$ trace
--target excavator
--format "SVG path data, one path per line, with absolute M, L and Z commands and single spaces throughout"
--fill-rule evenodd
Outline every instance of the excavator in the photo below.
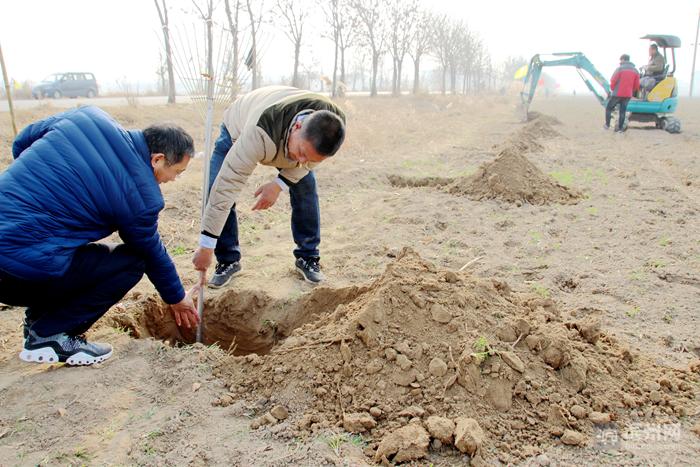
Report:
M 673 115 L 678 105 L 678 86 L 674 74 L 676 69 L 675 56 L 675 49 L 681 46 L 681 41 L 677 36 L 667 35 L 654 35 L 650 34 L 641 38 L 655 42 L 662 51 L 667 64 L 662 75 L 656 76 L 657 82 L 653 89 L 640 98 L 632 98 L 628 104 L 625 125 L 631 121 L 651 123 L 655 123 L 656 128 L 665 130 L 670 133 L 681 133 L 681 121 Z M 538 54 L 533 56 L 528 67 L 523 83 L 523 90 L 521 94 L 521 109 L 526 117 L 528 108 L 534 97 L 543 67 L 562 66 L 575 67 L 587 87 L 595 96 L 601 105 L 605 106 L 611 94 L 610 84 L 606 78 L 601 74 L 584 54 L 579 52 L 549 54 L 554 58 L 545 60 Z M 669 69 L 669 57 L 673 66 Z

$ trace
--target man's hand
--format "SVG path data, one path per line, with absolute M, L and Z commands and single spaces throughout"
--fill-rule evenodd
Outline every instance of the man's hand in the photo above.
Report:
M 178 328 L 184 326 L 188 328 L 196 327 L 199 319 L 192 297 L 197 287 L 194 287 L 188 291 L 182 301 L 176 304 L 170 305 L 172 311 Z
M 200 282 L 204 285 L 206 278 L 206 274 L 207 270 L 211 264 L 213 257 L 214 249 L 206 248 L 199 246 L 195 252 L 192 262 L 196 270 L 200 271 Z
M 258 210 L 262 210 L 267 209 L 273 205 L 274 205 L 282 189 L 280 187 L 277 183 L 273 181 L 263 185 L 255 192 L 254 196 L 260 196 L 260 197 L 252 209 L 253 211 Z

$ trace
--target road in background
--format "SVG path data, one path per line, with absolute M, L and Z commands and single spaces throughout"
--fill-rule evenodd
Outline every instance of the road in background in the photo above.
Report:
M 33 99 L 13 100 L 15 110 L 22 110 L 40 107 L 45 105 L 61 109 L 72 108 L 81 105 L 95 105 L 105 107 L 125 106 L 129 105 L 129 100 L 125 97 L 107 97 L 85 98 L 81 97 L 77 98 L 41 99 L 37 100 Z M 134 98 L 139 105 L 165 105 L 167 102 L 167 96 L 143 96 Z M 7 100 L 2 100 L 0 103 L 0 112 L 6 112 L 9 110 Z M 190 102 L 189 96 L 177 96 L 176 98 L 178 103 L 186 103 Z
M 133 99 L 139 105 L 149 106 L 156 105 L 167 105 L 167 96 L 140 96 L 131 98 L 121 97 L 105 97 L 87 98 L 83 97 L 73 98 L 64 98 L 56 99 L 48 98 L 36 100 L 32 99 L 13 100 L 15 110 L 25 110 L 40 107 L 45 105 L 59 109 L 64 109 L 71 108 L 82 105 L 96 105 L 102 107 L 111 107 L 128 106 Z M 369 92 L 365 91 L 352 91 L 347 93 L 347 97 L 365 96 L 369 96 Z M 176 100 L 178 104 L 191 103 L 191 98 L 188 96 L 176 96 Z M 0 112 L 9 112 L 7 100 L 0 100 Z M 391 93 L 387 91 L 381 91 L 377 94 L 384 95 L 390 95 Z M 403 94 L 408 95 L 409 91 L 404 91 Z

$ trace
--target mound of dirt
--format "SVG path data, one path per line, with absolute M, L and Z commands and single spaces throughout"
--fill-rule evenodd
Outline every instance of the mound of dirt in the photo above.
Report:
M 231 356 L 221 361 L 214 372 L 227 382 L 229 392 L 222 395 L 222 406 L 241 398 L 249 400 L 264 415 L 254 420 L 252 427 L 273 426 L 280 420 L 286 420 L 275 433 L 292 437 L 335 427 L 361 434 L 368 443 L 364 453 L 378 461 L 409 461 L 427 456 L 428 450 L 450 445 L 477 460 L 510 462 L 536 454 L 555 442 L 582 445 L 591 440 L 596 424 L 623 426 L 629 418 L 685 416 L 693 403 L 697 374 L 659 367 L 643 356 L 637 355 L 600 329 L 599 323 L 589 318 L 566 318 L 553 301 L 530 294 L 515 293 L 503 282 L 482 279 L 436 267 L 409 249 L 404 249 L 382 276 L 348 300 L 330 301 L 325 312 L 291 330 L 290 336 L 264 355 Z
M 562 125 L 561 121 L 555 117 L 548 115 L 535 111 L 529 111 L 527 115 L 527 120 L 528 122 L 537 120 L 545 122 L 550 125 Z
M 556 118 L 534 112 L 528 115 L 537 114 L 537 115 L 530 117 L 525 125 L 507 139 L 503 145 L 497 147 L 500 152 L 505 150 L 521 154 L 540 151 L 545 149 L 540 140 L 563 136 L 552 127 L 561 124 Z
M 419 178 L 396 175 L 388 175 L 389 184 L 398 187 L 434 187 L 455 195 L 467 196 L 476 200 L 495 199 L 520 205 L 525 203 L 540 205 L 555 203 L 566 204 L 576 204 L 581 197 L 581 193 L 560 184 L 545 174 L 526 158 L 525 154 L 542 150 L 544 146 L 539 142 L 544 138 L 561 136 L 551 125 L 561 124 L 556 118 L 539 114 L 506 140 L 504 144 L 499 146 L 499 153 L 495 160 L 484 164 L 471 176 L 458 178 L 426 177 Z
M 580 198 L 581 194 L 569 188 L 558 183 L 539 169 L 516 149 L 511 148 L 504 149 L 495 160 L 484 164 L 474 174 L 469 177 L 457 180 L 445 188 L 447 192 L 458 195 L 465 195 L 477 200 L 496 199 L 507 202 L 519 204 L 526 203 L 540 205 L 553 203 L 568 204 L 576 204 Z

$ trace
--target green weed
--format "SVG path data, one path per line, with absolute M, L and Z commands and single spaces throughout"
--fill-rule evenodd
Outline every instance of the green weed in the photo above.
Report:
M 335 434 L 325 439 L 325 442 L 334 453 L 338 456 L 340 455 L 340 449 L 347 441 L 347 434 L 343 433 L 338 433 L 340 434 Z
M 573 185 L 574 179 L 574 175 L 571 171 L 565 170 L 560 171 L 553 171 L 548 174 L 553 178 L 560 184 L 569 187 Z
M 477 364 L 480 365 L 487 357 L 496 354 L 495 350 L 491 347 L 488 341 L 484 336 L 480 336 L 473 344 L 472 348 L 476 351 L 470 355 L 475 359 Z
M 542 233 L 541 233 L 537 231 L 529 231 L 530 238 L 532 243 L 538 244 L 542 241 L 543 237 Z
M 650 259 L 644 264 L 649 268 L 656 269 L 665 267 L 668 264 L 664 261 L 659 259 Z
M 187 253 L 188 250 L 183 246 L 182 245 L 178 245 L 173 248 L 172 248 L 170 252 L 171 256 L 179 256 Z
M 264 328 L 268 328 L 274 332 L 278 329 L 278 324 L 275 320 L 266 319 L 262 321 L 262 325 Z
M 641 281 L 645 279 L 645 274 L 643 271 L 639 270 L 635 270 L 631 272 L 629 276 L 631 280 L 637 281 Z
M 549 290 L 544 286 L 538 283 L 535 283 L 531 285 L 531 287 L 532 291 L 541 297 L 545 299 L 549 298 L 550 296 Z

